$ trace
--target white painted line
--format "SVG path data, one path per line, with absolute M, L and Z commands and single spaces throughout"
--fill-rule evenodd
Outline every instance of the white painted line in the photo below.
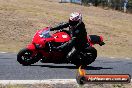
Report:
M 76 79 L 48 79 L 46 80 L 0 80 L 0 84 L 6 85 L 7 84 L 43 84 L 41 83 L 46 84 L 55 84 L 59 83 L 63 84 L 70 83 L 75 83 L 76 85 L 77 81 L 76 83 Z
M 126 59 L 130 60 L 132 58 L 127 58 L 129 57 L 125 58 Z
M 3 54 L 8 52 L 0 52 L 0 53 L 4 53 Z
M 0 80 L 0 84 L 6 85 L 7 84 L 57 84 L 58 83 L 65 84 L 69 83 L 70 84 L 77 84 L 76 79 L 49 79 L 45 80 Z M 131 82 L 132 84 L 132 80 L 131 78 Z
M 109 57 L 112 58 L 116 58 L 114 57 Z

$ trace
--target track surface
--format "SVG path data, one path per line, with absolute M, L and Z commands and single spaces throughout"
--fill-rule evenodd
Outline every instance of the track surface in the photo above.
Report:
M 53 79 L 75 79 L 76 75 L 77 68 L 74 65 L 70 64 L 47 64 L 41 63 L 39 62 L 31 66 L 23 66 L 18 63 L 16 59 L 16 54 L 10 53 L 0 53 L 0 80 L 36 80 Z M 132 77 L 132 59 L 118 59 L 106 58 L 98 57 L 95 62 L 88 66 L 86 70 L 89 74 L 93 73 L 100 74 L 110 74 L 108 73 L 115 74 L 130 74 Z

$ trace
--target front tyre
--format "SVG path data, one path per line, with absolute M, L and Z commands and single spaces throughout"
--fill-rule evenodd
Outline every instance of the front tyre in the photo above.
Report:
M 39 61 L 40 60 L 38 56 L 40 56 L 36 53 L 35 53 L 32 51 L 26 48 L 25 48 L 21 50 L 20 50 L 17 55 L 17 61 L 21 64 L 25 66 L 27 66 L 35 63 Z

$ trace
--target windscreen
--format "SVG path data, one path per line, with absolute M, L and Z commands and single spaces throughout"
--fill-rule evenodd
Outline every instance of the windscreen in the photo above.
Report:
M 39 36 L 43 38 L 50 38 L 51 37 L 50 33 L 50 29 L 46 30 L 44 30 Z

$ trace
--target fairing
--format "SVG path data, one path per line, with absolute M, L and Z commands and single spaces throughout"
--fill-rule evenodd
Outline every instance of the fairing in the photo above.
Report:
M 58 42 L 63 42 L 61 43 L 65 42 L 68 42 L 70 39 L 70 37 L 67 33 L 63 32 L 58 32 L 54 34 L 53 35 L 53 36 L 55 40 L 53 41 Z

